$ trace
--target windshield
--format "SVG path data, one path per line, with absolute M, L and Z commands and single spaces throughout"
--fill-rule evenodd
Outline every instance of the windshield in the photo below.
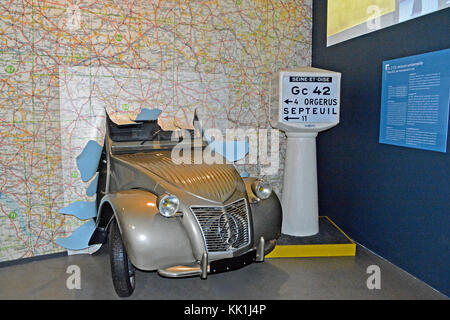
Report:
M 198 146 L 205 147 L 206 143 L 201 137 L 194 138 L 194 130 L 186 129 L 173 131 L 169 130 L 163 130 L 158 124 L 156 120 L 135 121 L 137 123 L 120 125 L 113 122 L 107 114 L 107 128 L 109 136 L 112 141 L 112 149 L 113 153 L 125 153 L 142 152 L 154 150 L 171 149 L 179 143 L 190 143 L 194 146 Z M 191 139 L 186 140 L 186 133 Z

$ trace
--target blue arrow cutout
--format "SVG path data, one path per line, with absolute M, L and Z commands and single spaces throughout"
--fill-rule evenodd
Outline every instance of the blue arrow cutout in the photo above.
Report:
M 95 178 L 93 180 L 88 187 L 86 191 L 86 195 L 89 196 L 93 196 L 95 195 L 97 191 L 97 188 L 99 177 L 98 173 Z
M 225 157 L 228 162 L 234 162 L 243 159 L 249 151 L 249 146 L 248 139 L 236 141 L 220 141 L 214 140 L 210 137 L 204 133 L 206 141 L 208 142 L 208 145 L 211 149 Z
M 75 230 L 69 237 L 65 238 L 58 238 L 54 241 L 59 245 L 70 250 L 79 250 L 84 249 L 89 247 L 89 241 L 96 228 L 95 222 L 91 219 Z
M 81 153 L 76 159 L 76 163 L 81 175 L 82 181 L 85 182 L 89 181 L 95 174 L 97 172 L 102 151 L 102 147 L 94 140 L 89 140 L 85 147 Z
M 75 202 L 70 204 L 70 205 L 59 210 L 58 213 L 63 214 L 72 215 L 78 218 L 79 219 L 84 220 L 92 218 L 97 216 L 96 203 L 95 201 L 87 202 L 89 201 L 77 201 Z
M 159 109 L 153 109 L 143 108 L 134 121 L 150 121 L 157 120 L 162 111 Z

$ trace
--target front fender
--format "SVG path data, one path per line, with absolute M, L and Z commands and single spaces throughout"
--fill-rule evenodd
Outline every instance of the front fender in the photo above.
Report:
M 261 236 L 267 241 L 277 239 L 281 236 L 282 214 L 282 207 L 277 195 L 273 191 L 269 198 L 264 200 L 259 200 L 252 190 L 250 185 L 257 179 L 253 178 L 248 178 L 244 180 L 252 214 L 253 230 L 255 244 L 259 240 Z
M 132 264 L 139 269 L 144 270 L 155 270 L 176 264 L 191 263 L 195 261 L 188 236 L 183 226 L 180 218 L 176 217 L 167 218 L 159 214 L 157 207 L 157 196 L 149 192 L 142 190 L 134 189 L 107 194 L 102 200 L 100 206 L 108 203 L 113 209 L 127 254 Z

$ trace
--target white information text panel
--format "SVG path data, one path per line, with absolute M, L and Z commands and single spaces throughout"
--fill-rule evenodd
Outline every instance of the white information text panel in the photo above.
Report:
M 280 115 L 282 122 L 287 123 L 337 123 L 339 119 L 338 117 L 339 111 L 339 76 L 326 75 L 320 76 L 284 75 L 282 79 L 282 109 Z

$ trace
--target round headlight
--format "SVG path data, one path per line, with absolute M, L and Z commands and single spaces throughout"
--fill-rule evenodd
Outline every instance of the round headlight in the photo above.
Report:
M 179 200 L 175 195 L 165 194 L 159 198 L 158 205 L 158 209 L 161 214 L 166 217 L 170 217 L 174 215 L 178 210 L 179 206 Z
M 270 184 L 267 182 L 263 180 L 256 180 L 252 185 L 252 190 L 258 198 L 263 199 L 268 199 L 272 192 L 272 188 Z

